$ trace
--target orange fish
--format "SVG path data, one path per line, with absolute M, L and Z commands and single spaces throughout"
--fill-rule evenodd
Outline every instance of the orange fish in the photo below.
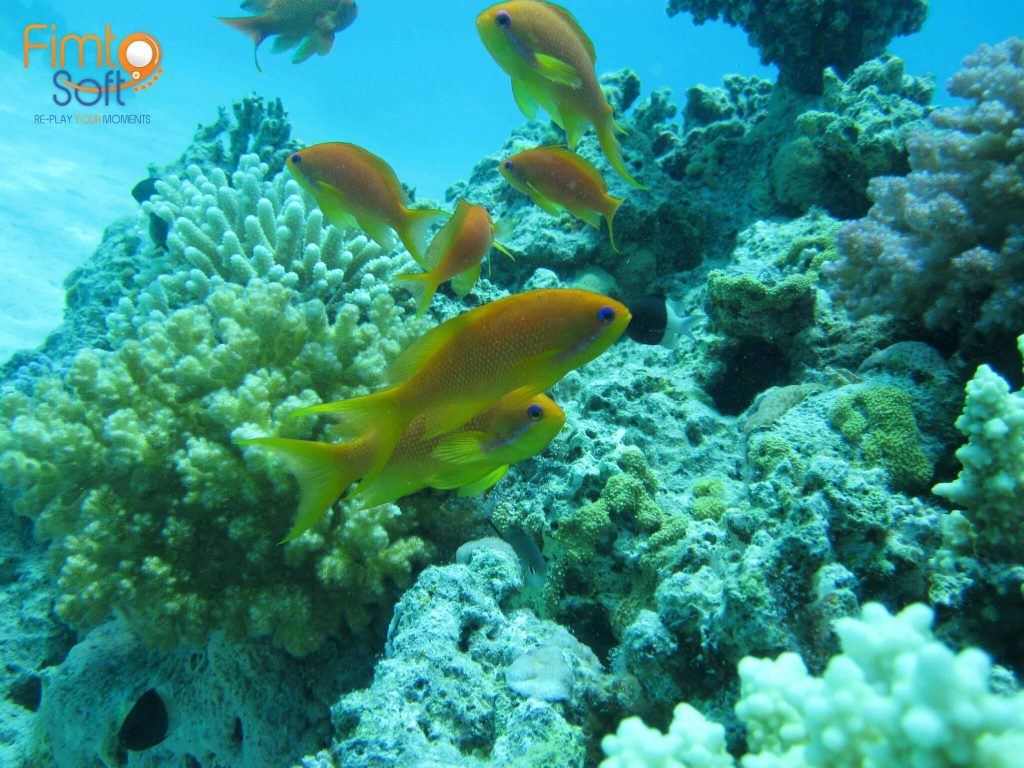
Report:
M 432 224 L 449 214 L 435 209 L 412 210 L 408 206 L 412 203 L 392 168 L 381 158 L 354 144 L 338 142 L 331 142 L 310 146 L 289 156 L 287 166 L 297 180 L 316 200 L 328 221 L 341 228 L 361 228 L 386 252 L 395 246 L 391 231 L 395 230 L 409 252 L 418 263 L 425 266 L 424 259 L 427 232 Z
M 570 371 L 600 355 L 623 333 L 631 318 L 628 308 L 611 298 L 588 291 L 569 289 L 547 289 L 515 294 L 464 313 L 436 327 L 405 349 L 389 370 L 392 387 L 362 397 L 300 409 L 293 416 L 328 413 L 338 416 L 346 433 L 364 439 L 371 447 L 375 458 L 352 495 L 364 490 L 382 470 L 404 431 L 416 417 L 424 417 L 424 440 L 456 429 L 498 401 L 506 393 L 523 387 L 525 397 L 545 391 Z
M 260 12 L 257 16 L 234 18 L 219 18 L 218 20 L 240 31 L 252 39 L 255 44 L 254 57 L 258 71 L 262 72 L 258 57 L 258 48 L 267 37 L 278 35 L 273 47 L 275 53 L 287 50 L 301 43 L 293 58 L 293 63 L 301 63 L 316 53 L 323 56 L 331 51 L 335 33 L 351 25 L 356 18 L 358 11 L 355 0 L 247 0 L 240 6 L 245 10 Z
M 494 59 L 511 76 L 514 97 L 521 111 L 530 119 L 535 118 L 539 105 L 565 130 L 570 148 L 574 149 L 589 123 L 595 128 L 602 151 L 615 170 L 630 184 L 642 187 L 629 173 L 625 166 L 616 132 L 626 133 L 614 120 L 612 107 L 605 98 L 595 72 L 596 54 L 593 44 L 569 11 L 557 5 L 541 0 L 508 0 L 495 4 L 478 15 L 476 25 L 479 36 Z
M 424 440 L 424 417 L 416 417 L 400 438 L 382 471 L 356 498 L 363 509 L 390 502 L 428 487 L 458 490 L 460 497 L 482 493 L 500 480 L 511 465 L 542 451 L 560 430 L 566 420 L 563 411 L 544 394 L 529 396 L 521 389 L 507 394 L 494 405 L 452 432 Z M 368 470 L 373 460 L 373 448 L 364 437 L 337 444 L 279 438 L 256 438 L 238 441 L 243 445 L 259 445 L 279 454 L 300 483 L 300 503 L 294 524 L 282 543 L 292 540 L 313 525 L 355 480 Z
M 562 147 L 546 146 L 524 151 L 509 158 L 499 165 L 499 171 L 513 187 L 526 194 L 542 209 L 554 215 L 559 215 L 561 209 L 566 210 L 599 230 L 602 216 L 607 223 L 612 248 L 617 251 L 612 228 L 613 217 L 623 200 L 608 195 L 606 182 L 596 168 L 580 156 Z
M 455 212 L 434 237 L 426 251 L 425 262 L 428 272 L 416 274 L 402 274 L 397 276 L 417 299 L 419 317 L 425 313 L 437 288 L 450 278 L 453 292 L 460 298 L 465 298 L 479 277 L 481 262 L 492 246 L 508 254 L 507 250 L 493 239 L 497 228 L 485 207 L 471 204 L 463 199 L 459 203 Z

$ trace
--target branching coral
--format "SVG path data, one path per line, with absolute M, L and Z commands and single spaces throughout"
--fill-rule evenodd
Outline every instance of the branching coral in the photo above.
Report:
M 774 660 L 746 657 L 738 664 L 742 696 L 735 709 L 746 728 L 748 753 L 739 762 L 745 768 L 816 768 L 930 766 L 942 768 L 977 764 L 1005 768 L 1019 764 L 1019 751 L 1024 738 L 1024 693 L 1001 697 L 989 689 L 992 662 L 986 654 L 974 647 L 955 653 L 933 637 L 929 627 L 934 616 L 928 607 L 915 603 L 893 617 L 880 603 L 865 604 L 861 618 L 840 618 L 835 624 L 844 652 L 832 658 L 821 677 L 812 677 L 798 654 L 784 653 Z M 643 768 L 648 765 L 670 768 L 725 768 L 736 764 L 726 750 L 723 730 L 687 704 L 679 704 L 667 735 L 646 727 L 634 717 L 622 722 L 617 733 L 604 738 L 603 746 L 608 757 L 601 768 Z
M 668 0 L 668 15 L 690 12 L 697 24 L 721 18 L 729 24 L 742 27 L 748 34 L 752 45 L 760 50 L 762 62 L 778 64 L 782 83 L 798 90 L 812 92 L 821 90 L 821 71 L 832 65 L 843 77 L 864 61 L 883 53 L 892 37 L 910 34 L 921 28 L 927 13 L 927 0 L 811 0 L 804 2 L 790 2 L 786 0 Z
M 394 586 L 410 581 L 412 568 L 428 556 L 431 546 L 408 532 L 412 522 L 391 506 L 333 517 L 288 547 L 274 545 L 295 505 L 286 476 L 255 449 L 243 455 L 232 439 L 282 431 L 293 434 L 304 425 L 281 422 L 294 407 L 365 392 L 377 382 L 386 363 L 424 326 L 403 319 L 403 310 L 391 297 L 386 279 L 410 260 L 384 255 L 363 237 L 345 243 L 337 230 L 324 227 L 321 213 L 284 174 L 268 180 L 266 165 L 250 154 L 230 178 L 220 169 L 164 179 L 146 209 L 172 221 L 166 256 L 157 258 L 108 317 L 104 347 L 81 350 L 62 375 L 39 378 L 32 393 L 12 392 L 0 399 L 0 413 L 7 427 L 0 435 L 0 472 L 5 485 L 17 491 L 16 510 L 35 519 L 38 535 L 51 539 L 51 559 L 59 580 L 58 613 L 75 627 L 91 627 L 116 610 L 149 640 L 201 642 L 209 632 L 222 627 L 232 636 L 269 636 L 292 653 L 305 653 L 346 626 L 366 629 L 378 607 L 389 606 Z
M 1021 499 L 1024 494 L 1024 392 L 1011 392 L 1006 381 L 986 365 L 982 365 L 968 384 L 963 412 L 956 422 L 956 426 L 969 441 L 955 453 L 964 467 L 956 480 L 935 485 L 932 492 L 968 509 L 969 518 L 978 530 L 979 543 L 984 556 L 1003 555 L 1006 560 L 1020 562 L 1024 557 L 1024 536 L 1021 531 L 1024 509 Z M 1018 347 L 1024 357 L 1024 335 L 1018 338 Z
M 969 106 L 936 110 L 931 116 L 932 127 L 915 130 L 907 139 L 911 171 L 907 177 L 878 177 L 869 182 L 868 195 L 875 203 L 867 217 L 844 226 L 836 236 L 842 258 L 835 263 L 833 273 L 848 307 L 858 316 L 886 312 L 932 332 L 957 331 L 962 339 L 976 335 L 984 338 L 993 332 L 1016 334 L 1024 324 L 1024 161 L 1024 40 L 1014 37 L 997 46 L 984 46 L 964 60 L 964 68 L 948 82 L 950 94 L 973 101 Z

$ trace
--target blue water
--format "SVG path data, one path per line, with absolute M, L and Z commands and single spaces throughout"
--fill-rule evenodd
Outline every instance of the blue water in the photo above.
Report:
M 410 0 L 365 3 L 355 24 L 337 35 L 333 53 L 293 66 L 289 54 L 271 54 L 271 41 L 261 46 L 262 76 L 254 69 L 251 41 L 214 20 L 214 16 L 248 15 L 230 3 L 184 2 L 130 5 L 113 1 L 74 3 L 34 4 L 30 13 L 22 0 L 3 0 L 17 25 L 64 20 L 57 33 L 100 34 L 107 23 L 117 35 L 143 30 L 157 37 L 163 48 L 165 74 L 149 92 L 126 95 L 126 111 L 151 115 L 149 125 L 112 127 L 34 125 L 34 114 L 51 111 L 52 73 L 44 52 L 34 52 L 29 69 L 22 67 L 19 35 L 8 33 L 6 49 L 0 52 L 5 140 L 20 148 L 0 172 L 0 234 L 7 250 L 0 265 L 0 293 L 14 297 L 0 330 L 0 356 L 39 342 L 59 318 L 62 276 L 88 256 L 108 222 L 135 209 L 127 190 L 147 174 L 147 165 L 173 161 L 199 124 L 211 122 L 218 108 L 252 91 L 283 100 L 294 126 L 293 136 L 306 143 L 334 140 L 357 142 L 384 157 L 420 195 L 441 198 L 448 185 L 465 177 L 477 159 L 501 146 L 510 127 L 523 121 L 511 98 L 508 78 L 490 59 L 476 35 L 473 20 L 482 4 L 461 0 L 427 3 Z M 773 68 L 761 65 L 742 31 L 717 21 L 696 27 L 686 13 L 667 19 L 661 0 L 625 4 L 608 0 L 590 0 L 572 8 L 598 48 L 598 73 L 631 66 L 640 76 L 645 92 L 667 85 L 681 104 L 684 91 L 695 84 L 717 85 L 730 72 L 774 78 Z M 890 51 L 906 58 L 909 73 L 934 73 L 940 85 L 980 42 L 1000 40 L 1011 29 L 1024 29 L 1024 5 L 1016 0 L 936 2 L 921 33 L 894 41 Z M 940 86 L 935 102 L 949 101 Z

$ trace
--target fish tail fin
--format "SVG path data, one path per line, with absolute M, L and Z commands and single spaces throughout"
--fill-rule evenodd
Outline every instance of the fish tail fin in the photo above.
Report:
M 610 204 L 606 209 L 603 214 L 608 227 L 609 237 L 612 248 L 616 252 L 620 251 L 615 241 L 613 229 L 613 219 L 618 209 L 624 201 L 624 198 L 617 198 L 609 196 L 608 201 Z
M 239 445 L 257 445 L 268 449 L 280 457 L 299 483 L 299 502 L 298 509 L 292 528 L 279 543 L 286 543 L 296 538 L 319 520 L 323 515 L 341 496 L 347 487 L 361 476 L 365 468 L 359 460 L 358 441 L 335 444 L 293 439 L 264 437 L 237 441 Z
M 597 134 L 602 151 L 610 164 L 628 183 L 641 189 L 648 189 L 632 177 L 627 169 L 621 152 L 621 148 L 616 133 L 616 124 L 610 114 L 597 128 Z
M 431 226 L 450 215 L 444 211 L 436 209 L 413 210 L 407 209 L 404 218 L 399 224 L 398 235 L 409 252 L 418 263 L 425 266 L 424 257 L 427 245 L 427 234 Z
M 414 274 L 410 273 L 397 275 L 394 279 L 403 281 L 401 285 L 411 293 L 417 302 L 417 317 L 421 316 L 426 312 L 439 285 L 432 279 L 431 272 Z
M 364 470 L 361 481 L 345 498 L 350 498 L 356 495 L 374 480 L 383 468 L 408 424 L 409 419 L 404 417 L 392 402 L 393 387 L 373 394 L 341 401 L 321 404 L 300 409 L 289 414 L 289 418 L 320 414 L 330 414 L 341 420 L 344 431 L 348 434 L 357 435 L 370 458 L 363 464 Z
M 257 70 L 262 74 L 263 71 L 258 60 L 258 51 L 261 44 L 268 36 L 263 27 L 261 16 L 250 16 L 248 17 L 217 17 L 217 20 L 241 32 L 251 39 L 255 43 L 254 54 L 254 58 Z

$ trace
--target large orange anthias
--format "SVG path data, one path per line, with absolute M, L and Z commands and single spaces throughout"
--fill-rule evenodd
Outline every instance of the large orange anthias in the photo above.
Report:
M 524 397 L 542 393 L 570 371 L 589 362 L 610 347 L 625 330 L 631 318 L 628 308 L 616 300 L 593 292 L 571 289 L 546 289 L 517 294 L 473 309 L 439 325 L 408 347 L 390 368 L 391 386 L 379 392 L 362 397 L 300 409 L 292 415 L 330 414 L 338 418 L 346 435 L 365 439 L 374 456 L 351 495 L 359 494 L 380 474 L 399 440 L 414 419 L 423 417 L 423 439 L 429 439 L 460 427 L 513 390 L 522 389 Z
M 490 7 L 477 16 L 476 28 L 487 50 L 511 78 L 514 97 L 521 111 L 530 119 L 535 118 L 539 105 L 566 131 L 569 148 L 574 149 L 589 123 L 594 127 L 602 150 L 609 163 L 630 184 L 641 186 L 627 170 L 616 133 L 625 131 L 614 120 L 613 109 L 603 94 L 595 72 L 596 54 L 593 44 L 571 13 L 558 5 L 540 0 L 506 0 Z
M 511 465 L 542 451 L 563 426 L 565 415 L 555 402 L 544 394 L 530 396 L 525 389 L 507 393 L 494 405 L 453 431 L 429 439 L 425 438 L 425 419 L 421 416 L 414 419 L 404 431 L 380 474 L 355 497 L 362 509 L 390 502 L 424 488 L 457 489 L 460 497 L 481 493 L 499 481 Z M 333 443 L 267 437 L 242 440 L 238 444 L 262 446 L 280 456 L 299 482 L 300 502 L 294 525 L 282 542 L 290 541 L 315 524 L 348 487 L 365 473 L 373 463 L 375 447 L 370 436 L 361 436 L 345 442 Z

